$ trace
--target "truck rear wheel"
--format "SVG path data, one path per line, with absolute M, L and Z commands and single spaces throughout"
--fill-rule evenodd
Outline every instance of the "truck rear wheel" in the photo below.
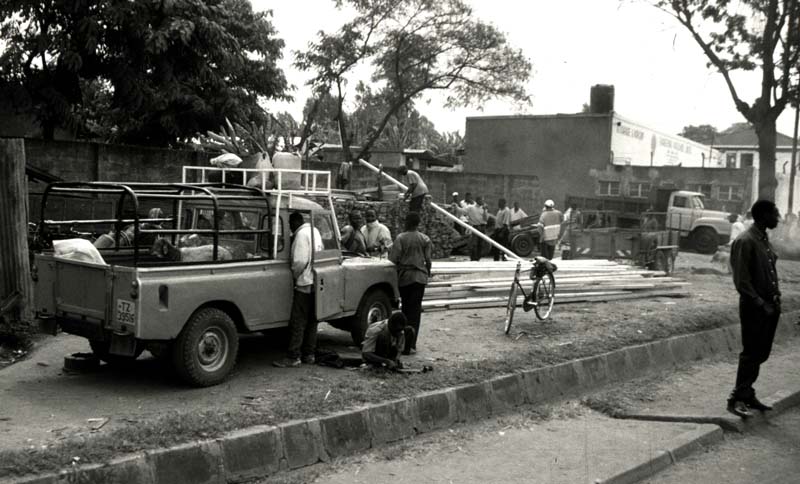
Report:
M 388 318 L 391 313 L 391 302 L 389 297 L 383 290 L 377 289 L 373 289 L 366 293 L 360 303 L 357 311 L 353 318 L 350 328 L 351 336 L 353 341 L 356 346 L 360 346 L 364 339 L 365 334 L 370 324 Z
M 192 315 L 176 341 L 173 350 L 173 365 L 179 377 L 191 385 L 200 386 L 209 386 L 217 384 L 224 380 L 235 365 L 238 352 L 238 333 L 234 323 L 228 314 L 217 308 L 206 307 L 197 311 Z
M 696 229 L 692 234 L 691 240 L 694 247 L 699 253 L 706 254 L 713 254 L 717 249 L 719 240 L 716 231 L 708 227 L 701 227 Z

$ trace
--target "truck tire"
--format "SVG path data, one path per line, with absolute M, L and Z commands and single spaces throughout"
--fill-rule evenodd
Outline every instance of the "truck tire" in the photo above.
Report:
M 197 311 L 192 315 L 175 342 L 172 354 L 175 371 L 181 379 L 192 385 L 201 387 L 215 385 L 224 380 L 233 368 L 237 358 L 239 342 L 237 330 L 233 321 L 228 314 L 217 308 L 207 307 Z
M 93 354 L 98 358 L 108 364 L 114 366 L 124 366 L 131 365 L 141 354 L 144 350 L 144 346 L 139 342 L 136 346 L 135 355 L 129 356 L 118 355 L 109 353 L 110 344 L 110 340 L 89 340 L 89 344 Z
M 692 234 L 691 239 L 693 247 L 700 253 L 705 254 L 712 254 L 717 250 L 719 239 L 716 231 L 708 227 L 698 227 Z
M 377 289 L 372 289 L 365 294 L 360 301 L 358 309 L 351 322 L 350 329 L 352 339 L 355 345 L 360 346 L 364 339 L 367 329 L 371 323 L 388 318 L 391 314 L 391 302 L 389 297 L 383 290 Z
M 526 257 L 532 253 L 535 245 L 533 237 L 529 234 L 524 233 L 513 236 L 511 243 L 511 250 L 516 254 L 521 257 Z

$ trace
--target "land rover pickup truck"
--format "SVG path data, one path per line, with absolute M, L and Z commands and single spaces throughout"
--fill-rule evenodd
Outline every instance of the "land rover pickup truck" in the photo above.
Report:
M 159 358 L 169 359 L 180 377 L 194 386 L 209 386 L 221 382 L 236 364 L 239 335 L 288 326 L 293 290 L 293 278 L 290 266 L 291 235 L 288 223 L 289 213 L 297 211 L 318 229 L 324 249 L 313 254 L 312 263 L 317 318 L 350 333 L 355 343 L 360 343 L 370 322 L 385 319 L 399 303 L 396 269 L 388 260 L 353 256 L 341 251 L 334 214 L 312 199 L 301 196 L 303 188 L 290 191 L 267 190 L 222 184 L 128 184 L 103 182 L 81 183 L 55 182 L 45 189 L 39 237 L 46 239 L 48 228 L 58 225 L 109 224 L 113 247 L 98 249 L 101 258 L 58 256 L 51 247 L 36 254 L 32 274 L 35 284 L 35 311 L 44 328 L 54 331 L 59 326 L 64 332 L 85 337 L 96 355 L 110 364 L 134 360 L 146 349 Z M 72 193 L 116 198 L 116 218 L 104 220 L 47 220 L 48 197 Z M 138 209 L 145 200 L 162 202 L 166 209 L 161 217 L 142 216 Z M 153 254 L 154 239 L 163 250 Z M 187 260 L 197 256 L 206 256 L 206 260 Z M 126 230 L 133 237 L 120 237 Z

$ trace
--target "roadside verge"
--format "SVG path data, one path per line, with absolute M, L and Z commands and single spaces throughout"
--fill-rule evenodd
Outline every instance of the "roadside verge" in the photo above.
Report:
M 739 351 L 739 326 L 726 327 L 674 337 L 552 366 L 528 370 L 501 376 L 476 384 L 453 387 L 317 418 L 289 422 L 278 426 L 260 426 L 228 433 L 218 438 L 133 454 L 103 464 L 79 466 L 59 472 L 0 481 L 4 483 L 116 482 L 145 483 L 217 483 L 238 481 L 257 476 L 268 476 L 284 470 L 299 468 L 341 456 L 364 451 L 377 446 L 457 424 L 473 422 L 506 412 L 523 404 L 537 404 L 583 393 L 610 383 L 627 380 L 670 367 L 720 354 Z M 669 459 L 676 460 L 713 437 L 703 434 L 679 445 L 668 453 Z M 800 328 L 784 321 L 794 321 L 799 312 L 785 314 L 779 329 L 780 338 L 800 336 Z M 788 405 L 799 397 L 792 393 L 784 397 Z M 624 480 L 607 482 L 634 482 Z

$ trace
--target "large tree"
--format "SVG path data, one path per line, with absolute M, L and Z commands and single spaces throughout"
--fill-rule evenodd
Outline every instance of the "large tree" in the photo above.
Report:
M 736 3 L 725 0 L 656 0 L 657 5 L 672 15 L 687 29 L 708 59 L 710 65 L 722 75 L 737 109 L 755 129 L 759 143 L 759 197 L 774 200 L 777 183 L 775 176 L 776 120 L 797 93 L 798 56 L 800 56 L 800 0 L 742 0 Z M 758 96 L 751 103 L 742 99 L 732 79 L 733 71 L 757 71 L 760 75 L 760 88 Z
M 318 40 L 310 45 L 308 50 L 297 54 L 296 64 L 299 68 L 316 72 L 310 83 L 318 90 L 331 92 L 338 102 L 337 117 L 345 156 L 349 158 L 353 134 L 344 109 L 348 83 L 358 68 L 371 67 L 371 79 L 383 95 L 385 108 L 370 128 L 356 157 L 364 157 L 380 138 L 383 131 L 401 109 L 409 107 L 426 92 L 439 91 L 444 93 L 447 107 L 478 105 L 491 98 L 508 98 L 522 102 L 529 101 L 525 86 L 530 75 L 531 65 L 520 50 L 509 46 L 505 37 L 496 27 L 474 18 L 472 11 L 462 0 L 338 0 L 338 5 L 347 4 L 355 10 L 357 16 L 333 33 L 320 32 Z
M 5 19 L 0 28 L 0 37 L 6 44 L 0 60 L 0 79 L 6 92 L 24 93 L 15 100 L 36 113 L 46 136 L 51 136 L 56 126 L 73 126 L 77 130 L 109 135 L 116 141 L 157 145 L 170 145 L 195 133 L 217 128 L 226 117 L 240 122 L 263 121 L 266 114 L 257 106 L 259 97 L 272 98 L 284 96 L 287 85 L 283 72 L 276 66 L 284 43 L 275 36 L 269 12 L 254 13 L 248 0 L 109 0 L 93 1 L 53 0 L 1 0 L 0 14 Z

